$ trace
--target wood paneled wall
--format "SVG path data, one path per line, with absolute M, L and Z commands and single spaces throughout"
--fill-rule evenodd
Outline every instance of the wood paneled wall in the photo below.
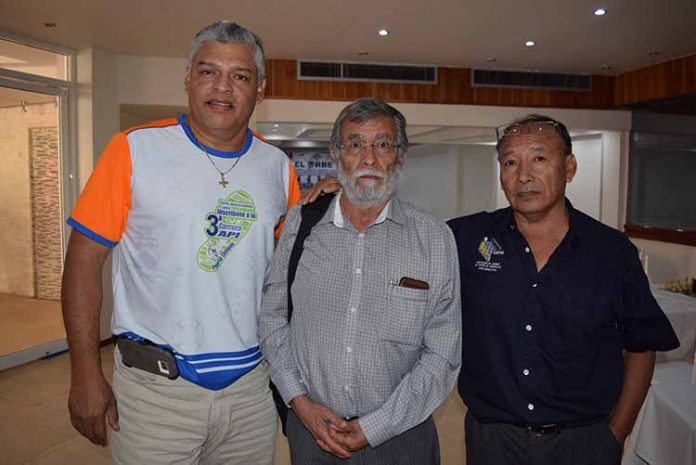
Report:
M 616 79 L 614 102 L 616 106 L 648 101 L 696 94 L 696 55 L 691 56 L 667 62 L 619 75 Z
M 471 86 L 471 70 L 466 68 L 438 68 L 438 83 L 434 85 L 368 82 L 297 80 L 296 60 L 272 59 L 266 61 L 267 84 L 266 99 L 335 100 L 350 101 L 360 97 L 371 96 L 395 102 L 411 103 L 483 105 L 607 109 L 648 101 L 696 94 L 696 55 L 694 55 L 611 77 L 594 75 L 592 79 L 592 90 L 588 92 L 551 90 L 484 87 Z
M 471 82 L 471 70 L 463 68 L 438 68 L 438 81 L 437 85 L 366 82 L 297 80 L 296 60 L 271 59 L 266 62 L 267 85 L 266 98 L 274 99 L 331 100 L 350 101 L 360 97 L 371 96 L 394 102 L 413 103 L 489 105 L 605 109 L 613 106 L 614 84 L 614 77 L 592 76 L 592 90 L 588 92 L 484 87 L 472 87 Z

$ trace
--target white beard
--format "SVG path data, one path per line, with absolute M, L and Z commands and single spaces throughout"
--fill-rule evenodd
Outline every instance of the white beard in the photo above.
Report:
M 343 192 L 350 201 L 355 204 L 360 206 L 367 207 L 380 204 L 388 200 L 395 191 L 398 178 L 402 166 L 402 162 L 398 161 L 388 169 L 387 174 L 373 168 L 365 168 L 359 169 L 352 173 L 347 173 L 343 162 L 339 157 L 337 172 L 337 177 L 343 188 Z M 372 181 L 362 180 L 358 184 L 358 179 L 365 175 L 374 176 L 380 178 L 380 180 Z

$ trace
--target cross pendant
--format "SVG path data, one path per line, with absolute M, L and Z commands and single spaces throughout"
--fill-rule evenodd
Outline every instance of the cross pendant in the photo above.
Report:
M 224 174 L 221 174 L 221 180 L 219 181 L 219 185 L 221 185 L 224 189 L 229 183 L 225 178 Z

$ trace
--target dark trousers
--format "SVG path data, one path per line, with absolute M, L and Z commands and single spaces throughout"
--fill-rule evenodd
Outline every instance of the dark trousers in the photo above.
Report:
M 466 459 L 467 465 L 618 465 L 621 459 L 622 447 L 611 432 L 606 421 L 580 427 L 567 427 L 554 434 L 537 434 L 523 427 L 502 423 L 488 424 L 479 422 L 468 412 L 465 421 Z
M 439 443 L 435 425 L 431 417 L 419 425 L 384 443 L 375 448 L 369 446 L 357 452 L 352 453 L 352 458 L 345 460 L 337 457 L 320 449 L 312 435 L 301 423 L 294 413 L 290 410 L 287 422 L 287 434 L 290 450 L 291 464 L 296 465 L 440 465 L 440 458 Z

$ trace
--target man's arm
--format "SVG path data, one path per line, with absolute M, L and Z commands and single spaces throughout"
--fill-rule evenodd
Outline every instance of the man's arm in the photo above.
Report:
M 110 249 L 74 230 L 70 238 L 64 269 L 62 287 L 62 307 L 71 363 L 71 384 L 69 398 L 69 408 L 72 424 L 80 433 L 95 444 L 106 446 L 108 442 L 106 427 L 106 422 L 113 430 L 118 430 L 118 417 L 114 395 L 102 372 L 99 348 L 99 318 L 102 299 L 102 268 Z
M 456 380 L 461 364 L 461 309 L 459 272 L 456 246 L 450 229 L 443 226 L 442 248 L 442 258 L 446 264 L 443 268 L 444 278 L 441 286 L 435 289 L 434 307 L 424 330 L 424 337 L 419 358 L 415 365 L 404 377 L 383 405 L 376 410 L 358 419 L 360 429 L 371 446 L 375 447 L 422 422 L 437 409 L 450 394 Z
M 264 284 L 263 296 L 258 325 L 260 346 L 263 354 L 269 364 L 271 378 L 285 401 L 289 403 L 294 397 L 308 393 L 295 366 L 290 337 L 290 326 L 288 320 L 287 295 L 287 278 L 289 259 L 301 219 L 299 207 L 294 207 L 289 211 Z
M 646 352 L 625 352 L 624 359 L 624 376 L 622 388 L 618 400 L 610 417 L 610 429 L 619 442 L 623 443 L 632 430 L 637 416 L 649 389 L 653 373 L 655 360 L 655 352 L 650 351 Z
M 337 417 L 331 410 L 309 399 L 307 390 L 295 365 L 292 347 L 290 325 L 288 321 L 287 290 L 287 277 L 290 256 L 301 220 L 300 208 L 298 205 L 289 211 L 264 286 L 264 294 L 259 319 L 259 331 L 260 347 L 269 365 L 271 377 L 282 397 L 291 407 L 304 426 L 308 429 L 322 449 L 342 458 L 349 458 L 351 454 L 332 439 L 329 433 L 329 424 L 341 429 L 347 423 Z

